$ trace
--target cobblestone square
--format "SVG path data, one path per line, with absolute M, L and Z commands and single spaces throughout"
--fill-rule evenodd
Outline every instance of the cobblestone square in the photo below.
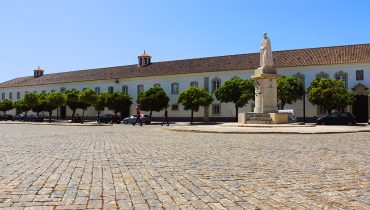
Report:
M 310 135 L 256 134 L 212 134 L 168 131 L 157 125 L 134 126 L 128 125 L 100 126 L 70 126 L 15 124 L 0 124 L 0 208 L 7 209 L 237 209 L 370 209 L 370 133 Z

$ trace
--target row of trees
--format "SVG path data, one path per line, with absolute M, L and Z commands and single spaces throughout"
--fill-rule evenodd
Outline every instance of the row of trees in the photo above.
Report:
M 132 103 L 132 97 L 126 93 L 113 93 L 103 92 L 98 95 L 91 89 L 87 89 L 81 92 L 74 90 L 69 90 L 64 93 L 55 92 L 51 93 L 26 93 L 24 99 L 19 100 L 14 103 L 11 100 L 7 99 L 0 103 L 0 111 L 5 112 L 16 108 L 18 112 L 27 112 L 31 110 L 39 114 L 41 112 L 46 110 L 49 114 L 49 123 L 51 121 L 53 110 L 61 106 L 68 106 L 72 111 L 72 120 L 78 108 L 82 110 L 82 124 L 85 111 L 89 106 L 94 106 L 98 116 L 107 108 L 116 114 L 127 115 Z M 308 98 L 311 103 L 322 107 L 329 113 L 335 109 L 339 110 L 354 102 L 354 97 L 352 93 L 345 89 L 343 82 L 338 80 L 325 78 L 316 78 L 311 83 L 308 89 Z M 253 80 L 234 77 L 224 83 L 220 88 L 215 91 L 215 95 L 217 100 L 223 103 L 234 103 L 235 107 L 235 120 L 237 120 L 238 114 L 238 109 L 246 105 L 250 100 L 254 100 L 255 90 L 255 84 Z M 278 80 L 278 98 L 281 110 L 287 104 L 291 104 L 302 99 L 305 93 L 302 81 L 296 77 L 283 77 Z M 158 112 L 168 107 L 169 98 L 161 87 L 156 86 L 140 93 L 136 101 L 140 109 L 144 111 L 148 111 L 151 117 L 154 111 Z M 183 105 L 185 110 L 190 110 L 191 114 L 191 124 L 193 121 L 193 113 L 197 111 L 202 107 L 210 105 L 214 99 L 205 89 L 196 87 L 190 87 L 179 95 L 177 102 Z

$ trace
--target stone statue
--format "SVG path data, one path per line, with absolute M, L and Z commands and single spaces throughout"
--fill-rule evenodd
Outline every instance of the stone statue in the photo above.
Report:
M 260 67 L 262 70 L 269 69 L 273 69 L 273 58 L 272 53 L 270 40 L 267 36 L 267 33 L 263 33 L 263 40 L 261 45 L 260 60 Z

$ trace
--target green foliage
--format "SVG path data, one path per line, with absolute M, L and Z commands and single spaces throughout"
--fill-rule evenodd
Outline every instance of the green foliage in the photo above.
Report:
M 158 112 L 168 107 L 169 98 L 161 87 L 156 87 L 149 88 L 147 91 L 141 92 L 137 100 L 140 109 L 146 111 L 150 111 L 150 117 L 152 116 L 152 112 L 154 111 Z
M 45 106 L 45 110 L 49 112 L 49 123 L 51 123 L 52 113 L 53 110 L 61 106 L 65 105 L 67 99 L 65 95 L 59 92 L 54 92 L 45 95 L 45 99 L 43 101 L 45 102 L 43 102 Z
M 0 111 L 1 111 L 5 112 L 3 113 L 6 114 L 6 112 L 13 109 L 14 108 L 14 104 L 12 100 L 8 99 L 3 100 L 5 101 L 0 102 Z
M 73 90 L 69 90 L 65 92 L 66 98 L 66 104 L 72 111 L 72 119 L 73 119 L 79 104 L 79 91 Z
M 304 86 L 302 82 L 299 78 L 292 76 L 294 77 L 283 77 L 278 79 L 277 82 L 277 93 L 278 99 L 280 102 L 281 109 L 284 109 L 285 104 L 291 104 L 297 101 L 297 100 L 301 100 L 303 95 L 304 95 Z
M 330 114 L 332 110 L 336 109 L 340 110 L 345 108 L 344 107 L 353 103 L 354 101 L 354 95 L 350 91 L 346 90 L 342 81 L 333 79 L 325 78 L 317 78 L 312 81 L 308 90 L 308 99 L 311 103 L 323 107 Z
M 99 117 L 102 110 L 103 112 L 104 110 L 107 105 L 107 99 L 109 95 L 109 93 L 107 92 L 101 92 L 98 96 L 97 94 L 97 99 L 95 105 L 94 103 L 94 107 L 98 114 Z
M 109 96 L 107 98 L 107 105 L 108 109 L 113 110 L 116 115 L 119 112 L 123 113 L 125 110 L 129 109 L 132 103 L 132 99 L 131 96 L 126 93 L 121 93 L 115 92 L 117 93 L 109 94 Z
M 29 107 L 33 110 L 39 103 L 39 95 L 37 93 L 27 92 L 26 94 L 25 92 L 24 100 L 26 104 L 27 102 L 28 107 Z
M 15 109 L 16 107 L 17 112 L 21 112 L 19 113 L 26 112 L 27 115 L 27 113 L 30 109 L 30 108 L 26 102 L 22 99 L 23 100 L 17 100 L 14 104 Z
M 248 79 L 244 79 L 237 77 L 235 77 L 228 80 L 218 89 L 215 92 L 216 99 L 220 101 L 220 102 L 229 103 L 234 103 L 235 105 L 236 115 L 235 117 L 237 122 L 238 114 L 238 108 L 245 106 L 248 102 L 249 100 L 254 99 L 255 91 L 255 85 L 253 80 Z
M 97 95 L 96 95 L 94 90 L 90 89 L 87 89 L 80 93 L 79 92 L 78 99 L 78 108 L 85 110 L 89 107 L 96 103 L 97 99 Z
M 191 123 L 193 123 L 193 112 L 195 111 L 199 111 L 200 106 L 207 106 L 211 104 L 213 100 L 212 96 L 208 93 L 208 91 L 202 88 L 194 87 L 190 87 L 181 93 L 178 99 L 178 103 L 183 105 L 185 110 L 190 110 L 191 112 Z

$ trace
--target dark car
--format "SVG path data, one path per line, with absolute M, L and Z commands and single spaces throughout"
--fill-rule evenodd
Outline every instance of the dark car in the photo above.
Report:
M 112 123 L 120 124 L 121 122 L 121 117 L 117 115 L 108 114 L 104 114 L 106 115 L 103 115 L 97 118 L 97 122 L 100 123 L 105 123 L 105 124 L 109 123 L 114 124 Z
M 327 116 L 320 118 L 319 117 L 316 121 L 316 124 L 321 125 L 355 125 L 356 123 L 356 121 L 354 117 L 351 113 L 347 112 L 336 112 L 332 113 Z
M 136 115 L 132 115 L 128 117 L 123 119 L 123 123 L 128 124 L 128 123 L 132 123 L 132 124 L 136 122 L 137 117 Z M 151 123 L 151 119 L 149 115 L 141 115 L 141 121 L 146 124 L 150 124 Z
M 43 122 L 44 120 L 44 116 L 36 114 L 29 114 L 31 115 L 27 115 L 25 118 L 26 121 L 37 122 Z
M 0 121 L 6 121 L 11 120 L 9 121 L 14 121 L 14 116 L 10 114 L 6 114 L 4 115 L 0 115 Z
M 15 116 L 15 120 L 20 121 L 24 121 L 25 117 L 25 115 L 23 114 L 18 114 Z

